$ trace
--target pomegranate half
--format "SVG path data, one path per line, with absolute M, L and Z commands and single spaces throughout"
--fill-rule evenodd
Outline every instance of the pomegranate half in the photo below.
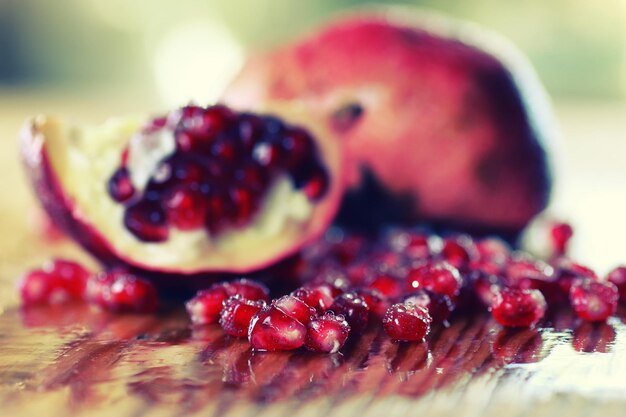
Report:
M 67 233 L 107 266 L 123 266 L 131 270 L 149 273 L 192 275 L 228 273 L 238 274 L 255 272 L 283 260 L 323 233 L 336 214 L 342 193 L 341 165 L 342 151 L 319 124 L 309 123 L 310 129 L 299 128 L 306 115 L 293 108 L 281 113 L 283 120 L 272 116 L 233 112 L 223 105 L 206 107 L 188 106 L 152 120 L 137 118 L 113 119 L 99 126 L 81 126 L 52 117 L 40 116 L 28 121 L 21 135 L 22 157 L 38 198 L 53 220 Z
M 369 225 L 373 220 L 411 222 L 425 220 L 478 229 L 516 232 L 547 205 L 551 187 L 551 171 L 545 147 L 555 134 L 546 95 L 527 62 L 518 51 L 499 37 L 468 24 L 405 7 L 365 10 L 343 16 L 286 45 L 251 57 L 238 76 L 223 95 L 225 102 L 242 109 L 255 109 L 269 103 L 303 102 L 334 126 L 335 139 L 346 145 L 349 190 L 342 209 L 342 219 Z

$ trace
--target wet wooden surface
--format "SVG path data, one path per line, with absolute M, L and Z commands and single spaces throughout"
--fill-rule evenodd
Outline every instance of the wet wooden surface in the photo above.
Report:
M 622 416 L 626 405 L 626 326 L 619 317 L 603 325 L 580 324 L 567 312 L 551 316 L 547 327 L 539 330 L 503 331 L 485 316 L 454 319 L 450 328 L 435 328 L 425 344 L 396 344 L 374 329 L 340 354 L 326 356 L 302 352 L 280 353 L 252 353 L 245 342 L 225 337 L 217 327 L 193 328 L 179 305 L 168 306 L 156 316 L 113 316 L 80 304 L 58 308 L 19 309 L 13 283 L 22 271 L 55 254 L 91 261 L 66 241 L 43 241 L 35 232 L 32 201 L 18 167 L 14 137 L 22 118 L 41 109 L 96 119 L 111 112 L 110 100 L 94 109 L 76 97 L 60 107 L 56 98 L 0 95 L 0 360 L 0 416 L 65 416 L 69 415 L 112 416 L 226 415 L 231 416 L 398 416 L 407 415 L 502 416 Z M 560 112 L 565 131 L 573 137 L 568 144 L 568 155 L 577 161 L 570 181 L 557 192 L 556 210 L 582 225 L 575 249 L 586 262 L 602 271 L 621 260 L 626 261 L 626 246 L 615 248 L 612 240 L 625 235 L 623 180 L 626 175 L 621 158 L 601 147 L 591 153 L 586 135 L 593 133 L 610 145 L 626 131 L 621 112 L 610 106 L 590 113 L 574 105 Z M 126 102 L 120 111 L 133 110 L 133 102 Z M 585 200 L 595 198 L 595 210 Z M 592 181 L 580 172 L 595 174 Z M 582 192 L 587 198 L 576 205 Z

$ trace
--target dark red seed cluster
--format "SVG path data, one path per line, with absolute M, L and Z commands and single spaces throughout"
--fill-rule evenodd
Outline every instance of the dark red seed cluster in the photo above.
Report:
M 357 337 L 372 328 L 382 328 L 392 340 L 415 342 L 424 340 L 433 326 L 448 325 L 457 306 L 463 305 L 466 315 L 474 309 L 489 311 L 496 322 L 505 327 L 531 327 L 540 325 L 548 308 L 570 307 L 579 318 L 588 322 L 603 322 L 615 314 L 620 299 L 626 291 L 626 266 L 619 266 L 601 278 L 591 269 L 564 256 L 543 260 L 513 249 L 497 238 L 475 240 L 466 235 L 444 238 L 428 232 L 394 228 L 375 239 L 365 238 L 333 229 L 322 239 L 302 252 L 298 276 L 301 286 L 289 294 L 270 300 L 268 288 L 260 283 L 246 279 L 220 282 L 198 292 L 186 305 L 192 323 L 199 326 L 217 322 L 228 336 L 247 338 L 253 349 L 265 351 L 290 350 L 302 348 L 321 353 L 337 353 L 350 337 Z M 69 261 L 57 260 L 26 274 L 19 285 L 24 304 L 52 304 L 74 299 L 85 299 L 108 310 L 118 312 L 154 312 L 158 301 L 156 290 L 149 282 L 121 270 L 92 274 L 80 265 Z
M 314 139 L 304 129 L 286 124 L 274 117 L 234 112 L 222 105 L 203 107 L 189 105 L 153 122 L 140 135 L 148 136 L 167 129 L 173 134 L 176 144 L 175 152 L 161 161 L 142 192 L 135 189 L 130 178 L 127 152 L 122 158 L 122 163 L 109 180 L 108 190 L 112 200 L 125 205 L 124 223 L 127 229 L 140 240 L 148 242 L 161 242 L 168 239 L 170 227 L 185 231 L 205 228 L 212 235 L 227 229 L 245 226 L 253 219 L 274 180 L 280 176 L 288 177 L 296 189 L 302 190 L 313 202 L 324 196 L 329 186 L 328 172 L 320 159 Z
M 57 259 L 47 263 L 42 267 L 30 271 L 22 277 L 18 284 L 23 306 L 58 304 L 72 301 L 85 300 L 106 310 L 116 312 L 150 313 L 155 311 L 158 305 L 158 297 L 156 289 L 150 282 L 122 270 L 116 270 L 94 274 L 78 263 L 69 260 Z

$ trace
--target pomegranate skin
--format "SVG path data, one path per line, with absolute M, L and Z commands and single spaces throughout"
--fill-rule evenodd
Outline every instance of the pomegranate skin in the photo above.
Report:
M 253 56 L 224 94 L 224 101 L 236 107 L 249 109 L 262 108 L 268 103 L 297 101 L 307 103 L 313 112 L 321 113 L 335 129 L 335 137 L 346 145 L 348 164 L 346 173 L 350 192 L 344 198 L 340 220 L 356 226 L 371 226 L 373 221 L 410 223 L 421 220 L 452 224 L 465 229 L 515 234 L 547 205 L 551 189 L 551 169 L 545 148 L 554 135 L 548 103 L 544 92 L 529 66 L 517 51 L 496 36 L 439 16 L 425 17 L 409 8 L 389 8 L 382 11 L 363 11 L 341 17 L 303 37 L 274 50 Z

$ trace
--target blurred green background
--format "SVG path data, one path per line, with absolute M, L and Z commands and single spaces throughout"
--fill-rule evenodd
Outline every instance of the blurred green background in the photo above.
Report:
M 201 87 L 211 97 L 241 62 L 246 50 L 271 46 L 300 33 L 342 9 L 372 3 L 359 0 L 115 0 L 0 0 L 0 89 L 14 86 L 82 91 L 86 88 L 130 90 L 151 93 L 167 102 L 180 101 Z M 375 2 L 379 4 L 415 4 L 475 22 L 504 34 L 527 54 L 553 97 L 562 98 L 626 99 L 626 0 L 577 1 L 569 0 L 415 0 L 408 2 Z

